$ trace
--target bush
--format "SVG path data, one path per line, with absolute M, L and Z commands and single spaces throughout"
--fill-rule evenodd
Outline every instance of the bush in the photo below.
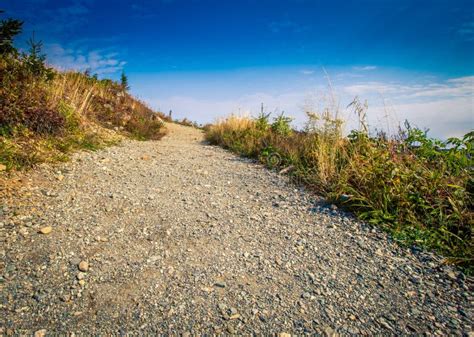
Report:
M 262 115 L 255 119 L 231 117 L 206 128 L 206 137 L 211 143 L 222 146 L 240 154 L 258 159 L 270 167 L 282 168 L 291 167 L 291 175 L 324 195 L 332 201 L 346 207 L 368 222 L 382 227 L 393 234 L 394 238 L 405 244 L 414 244 L 438 250 L 448 261 L 465 267 L 471 273 L 474 259 L 473 221 L 473 202 L 474 132 L 469 133 L 462 139 L 453 138 L 445 142 L 428 138 L 426 133 L 407 124 L 394 139 L 388 139 L 382 134 L 370 138 L 363 127 L 358 131 L 354 131 L 347 137 L 342 136 L 341 121 L 327 110 L 320 114 L 308 113 L 309 119 L 304 132 L 289 129 L 289 120 L 280 115 L 270 127 L 267 115 Z

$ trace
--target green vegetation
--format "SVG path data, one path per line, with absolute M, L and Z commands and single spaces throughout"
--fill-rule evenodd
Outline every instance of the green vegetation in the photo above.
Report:
M 414 244 L 437 250 L 446 257 L 446 262 L 461 265 L 468 273 L 472 273 L 474 257 L 473 222 L 473 203 L 474 181 L 472 173 L 474 156 L 474 131 L 461 139 L 453 138 L 445 142 L 428 138 L 425 132 L 406 124 L 396 137 L 388 138 L 384 133 L 369 136 L 364 107 L 356 98 L 353 106 L 360 119 L 360 130 L 353 131 L 345 138 L 342 133 L 342 121 L 327 108 L 321 113 L 308 112 L 308 121 L 304 131 L 295 131 L 290 126 L 290 119 L 280 115 L 271 122 L 268 115 L 263 114 L 255 119 L 232 116 L 206 128 L 207 139 L 213 144 L 219 145 L 245 156 L 256 158 L 270 167 L 283 169 L 298 181 L 302 182 L 328 198 L 332 202 L 351 210 L 362 219 L 372 224 L 380 226 L 391 233 L 395 239 L 405 244 Z
M 0 170 L 7 170 L 27 167 L 39 162 L 65 160 L 71 151 L 77 149 L 87 149 L 92 150 L 115 143 L 123 136 L 128 136 L 139 140 L 158 139 L 163 135 L 163 115 L 155 113 L 144 104 L 130 95 L 127 91 L 129 87 L 127 78 L 123 72 L 120 84 L 108 79 L 99 80 L 96 75 L 92 76 L 87 72 L 60 72 L 46 66 L 46 58 L 41 51 L 42 43 L 29 39 L 30 49 L 28 53 L 20 53 L 13 45 L 14 36 L 21 32 L 22 22 L 14 19 L 0 21 Z

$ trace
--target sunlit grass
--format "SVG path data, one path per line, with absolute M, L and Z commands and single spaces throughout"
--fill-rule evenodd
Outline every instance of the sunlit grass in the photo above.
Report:
M 359 217 L 392 233 L 394 238 L 404 244 L 414 244 L 435 249 L 444 255 L 447 262 L 459 264 L 468 272 L 472 272 L 474 257 L 473 224 L 473 200 L 474 184 L 472 173 L 474 154 L 474 132 L 461 139 L 451 139 L 445 143 L 427 137 L 425 133 L 408 125 L 396 137 L 388 138 L 384 133 L 369 136 L 364 114 L 359 114 L 361 127 L 344 137 L 341 131 L 343 123 L 336 114 L 326 109 L 321 113 L 308 112 L 308 122 L 304 131 L 291 130 L 288 119 L 282 121 L 282 115 L 271 122 L 268 115 L 252 118 L 232 116 L 206 128 L 206 137 L 213 144 L 220 145 L 240 154 L 258 159 L 269 167 L 286 170 L 296 180 L 304 183 L 325 196 L 331 201 L 355 212 Z
M 117 142 L 120 138 L 119 134 L 141 140 L 158 139 L 164 135 L 163 115 L 155 113 L 142 102 L 133 97 L 117 83 L 110 80 L 100 80 L 85 73 L 73 72 L 59 72 L 43 67 L 40 72 L 31 69 L 31 65 L 17 54 L 0 56 L 0 95 L 2 99 L 0 103 L 0 163 L 6 166 L 7 170 L 28 167 L 41 162 L 50 162 L 67 160 L 69 153 L 78 149 L 95 150 Z

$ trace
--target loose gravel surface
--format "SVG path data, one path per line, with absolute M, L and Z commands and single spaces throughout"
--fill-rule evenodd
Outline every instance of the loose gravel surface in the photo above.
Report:
M 216 147 L 206 145 L 199 130 L 169 124 L 170 134 L 158 142 L 125 141 L 120 145 L 93 153 L 77 153 L 70 162 L 54 166 L 44 165 L 26 174 L 18 174 L 2 187 L 0 204 L 1 262 L 0 334 L 34 333 L 38 336 L 53 334 L 149 334 L 153 333 L 214 334 L 297 334 L 350 335 L 354 334 L 413 335 L 426 334 L 445 335 L 472 335 L 472 281 L 431 254 L 401 247 L 391 240 L 388 235 L 359 221 L 309 192 L 290 184 L 285 177 Z

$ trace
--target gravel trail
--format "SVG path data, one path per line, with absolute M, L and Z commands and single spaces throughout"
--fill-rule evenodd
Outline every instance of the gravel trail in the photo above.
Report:
M 472 281 L 450 267 L 442 265 L 440 259 L 429 253 L 400 247 L 384 233 L 356 220 L 353 216 L 324 203 L 322 199 L 289 183 L 287 178 L 216 147 L 205 145 L 201 131 L 172 124 L 169 135 L 157 142 L 125 141 L 120 145 L 96 152 L 75 154 L 70 162 L 54 166 L 43 165 L 27 173 L 19 174 L 2 188 L 0 206 L 1 263 L 0 268 L 0 335 L 35 333 L 37 337 L 52 334 L 177 334 L 270 334 L 375 335 L 472 335 L 473 313 Z

